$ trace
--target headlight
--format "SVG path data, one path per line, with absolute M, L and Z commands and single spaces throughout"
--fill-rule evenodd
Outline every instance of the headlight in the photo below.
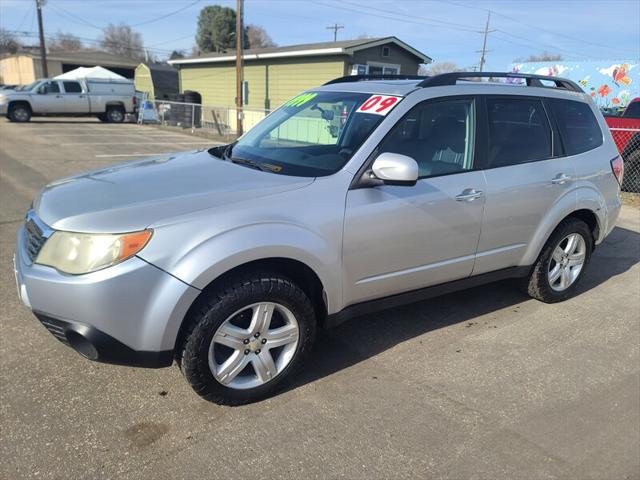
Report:
M 129 258 L 139 252 L 148 242 L 152 234 L 151 230 L 122 234 L 90 234 L 56 231 L 45 243 L 37 257 L 35 263 L 51 266 L 63 272 L 71 274 L 82 274 L 96 271 L 116 264 Z

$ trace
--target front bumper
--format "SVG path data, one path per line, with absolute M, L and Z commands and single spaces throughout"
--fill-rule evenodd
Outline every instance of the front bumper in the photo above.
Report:
M 4 104 L 0 104 L 0 115 L 7 115 L 8 111 L 8 104 L 6 103 L 2 103 Z
M 179 329 L 188 309 L 200 292 L 165 272 L 137 257 L 129 259 L 117 265 L 95 272 L 83 275 L 66 275 L 50 267 L 31 263 L 25 249 L 25 233 L 23 225 L 18 233 L 15 261 L 15 272 L 19 295 L 23 303 L 31 309 L 45 327 L 59 339 L 89 359 L 116 364 L 147 367 L 170 366 Z

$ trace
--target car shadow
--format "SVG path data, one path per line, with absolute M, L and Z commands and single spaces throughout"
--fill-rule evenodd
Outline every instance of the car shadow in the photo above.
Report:
M 87 118 L 82 120 L 76 119 L 73 120 L 69 119 L 49 119 L 38 117 L 32 119 L 26 124 L 75 124 L 82 125 L 86 124 L 105 125 L 135 124 L 137 122 L 131 121 L 127 121 L 120 123 L 113 124 L 108 122 L 103 122 L 95 118 Z
M 356 318 L 332 329 L 320 331 L 314 348 L 306 368 L 297 376 L 287 390 L 293 389 L 340 371 L 377 355 L 407 340 L 440 328 L 467 322 L 472 326 L 475 319 L 486 314 L 511 307 L 517 309 L 516 305 L 529 299 L 516 286 L 513 280 L 506 280 L 435 298 L 425 301 Z M 640 261 L 640 233 L 617 226 L 604 243 L 596 248 L 589 265 L 578 287 L 577 297 L 596 288 L 611 278 L 624 273 Z

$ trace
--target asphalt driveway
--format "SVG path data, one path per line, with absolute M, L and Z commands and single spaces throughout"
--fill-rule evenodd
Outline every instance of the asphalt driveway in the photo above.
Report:
M 237 478 L 324 478 L 633 479 L 640 478 L 640 209 L 626 206 L 612 235 L 596 252 L 576 298 L 549 306 L 523 296 L 507 281 L 354 320 L 321 335 L 310 364 L 292 388 L 273 399 L 234 409 L 204 402 L 191 391 L 176 367 L 158 370 L 133 369 L 88 362 L 53 338 L 18 301 L 11 264 L 15 233 L 35 193 L 49 181 L 84 170 L 159 153 L 200 148 L 210 144 L 202 138 L 133 125 L 109 125 L 91 121 L 40 119 L 28 124 L 11 124 L 0 119 L 0 434 L 0 478 L 120 479 Z

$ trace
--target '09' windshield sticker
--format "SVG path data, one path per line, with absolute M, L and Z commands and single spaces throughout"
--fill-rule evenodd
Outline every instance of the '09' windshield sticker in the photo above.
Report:
M 386 116 L 392 109 L 401 99 L 401 97 L 380 95 L 372 95 L 358 108 L 357 112 L 374 114 Z

